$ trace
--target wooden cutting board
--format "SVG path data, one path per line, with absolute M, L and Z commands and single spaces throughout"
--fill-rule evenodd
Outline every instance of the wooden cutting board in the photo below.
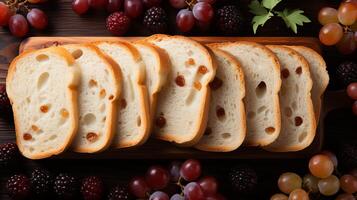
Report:
M 321 114 L 321 119 L 319 123 L 314 141 L 309 147 L 304 150 L 298 152 L 282 153 L 274 153 L 268 152 L 256 147 L 242 147 L 233 152 L 225 153 L 215 153 L 199 151 L 195 149 L 178 147 L 169 143 L 151 139 L 144 145 L 136 148 L 122 149 L 110 149 L 104 152 L 97 154 L 81 154 L 68 152 L 56 158 L 79 159 L 93 158 L 97 159 L 116 158 L 139 159 L 174 159 L 185 158 L 216 159 L 222 158 L 227 159 L 243 158 L 246 159 L 273 158 L 294 158 L 307 157 L 320 151 L 322 147 L 324 127 L 324 118 L 329 111 L 348 101 L 343 93 L 335 92 L 327 92 L 323 101 L 323 106 Z M 318 40 L 314 38 L 298 37 L 291 38 L 287 37 L 194 37 L 192 38 L 202 43 L 207 43 L 229 41 L 252 41 L 264 44 L 300 45 L 309 47 L 319 52 L 321 52 Z M 70 43 L 78 43 L 100 41 L 119 41 L 117 40 L 133 41 L 143 39 L 140 37 L 31 37 L 21 43 L 19 50 L 21 52 L 26 50 L 43 48 L 48 46 L 65 44 Z M 12 126 L 6 126 L 6 131 L 2 137 L 9 140 L 14 139 L 14 131 Z M 4 124 L 0 122 L 1 130 L 4 129 Z M 5 80 L 3 74 L 0 80 Z M 342 96 L 338 98 L 336 95 Z

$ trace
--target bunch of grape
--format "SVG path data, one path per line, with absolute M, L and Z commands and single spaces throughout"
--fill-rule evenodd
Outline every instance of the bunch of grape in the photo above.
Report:
M 176 20 L 176 24 L 180 31 L 184 32 L 188 32 L 192 30 L 195 25 L 195 24 L 203 30 L 209 27 L 212 19 L 213 19 L 214 15 L 214 10 L 212 5 L 215 3 L 215 0 L 188 0 L 190 1 L 184 0 L 170 0 L 170 3 L 172 7 L 179 9 L 182 9 L 177 13 Z
M 354 102 L 352 106 L 352 110 L 355 116 L 356 115 L 357 117 L 357 82 L 353 83 L 351 83 L 347 88 L 347 93 L 350 98 L 354 100 Z
M 30 9 L 27 7 L 27 3 L 37 3 L 42 2 L 39 0 L 9 0 L 5 2 L 0 2 L 0 26 L 6 27 L 8 26 L 10 31 L 14 36 L 18 37 L 22 37 L 26 35 L 29 31 L 29 25 L 34 28 L 38 30 L 42 30 L 46 28 L 48 24 L 48 19 L 46 14 L 41 10 L 37 8 Z M 25 11 L 26 17 L 22 15 Z
M 329 151 L 325 151 L 320 154 L 313 156 L 310 160 L 308 166 L 310 173 L 301 178 L 298 174 L 290 172 L 284 173 L 279 177 L 278 182 L 278 187 L 282 193 L 278 193 L 273 195 L 269 200 L 310 200 L 309 194 L 312 196 L 318 194 L 325 196 L 333 196 L 338 194 L 335 198 L 335 200 L 356 200 L 355 196 L 357 192 L 357 175 L 356 173 L 357 169 L 353 170 L 348 174 L 343 175 L 338 178 L 334 173 L 335 169 L 337 170 L 338 161 L 335 155 Z M 338 192 L 342 189 L 339 195 Z
M 180 162 L 172 162 L 169 169 L 159 166 L 153 166 L 148 169 L 145 176 L 141 177 L 136 177 L 131 180 L 129 184 L 129 189 L 132 195 L 133 195 L 137 198 L 149 198 L 149 200 L 222 200 L 226 199 L 222 195 L 218 193 L 218 184 L 216 179 L 211 176 L 207 176 L 201 177 L 202 170 L 200 162 L 194 159 L 190 159 L 181 164 Z
M 323 26 L 320 31 L 319 36 L 320 41 L 325 45 L 329 46 L 336 45 L 337 49 L 343 54 L 350 54 L 354 52 L 357 47 L 357 0 L 346 0 L 340 4 L 338 10 L 330 7 L 325 7 L 321 9 L 318 15 L 318 20 Z

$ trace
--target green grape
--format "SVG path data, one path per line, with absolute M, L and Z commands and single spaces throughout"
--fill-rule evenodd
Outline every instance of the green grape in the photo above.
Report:
M 347 32 L 345 33 L 344 33 L 342 38 L 336 45 L 336 46 L 340 53 L 345 54 L 345 55 L 350 54 L 354 52 L 356 48 L 356 42 L 354 37 L 354 33 L 352 32 Z
M 308 193 L 307 193 L 302 189 L 296 189 L 290 193 L 288 200 L 309 200 L 309 196 Z
M 349 194 L 352 194 L 357 192 L 357 178 L 351 175 L 347 174 L 348 175 L 344 175 L 340 178 L 340 182 L 341 188 L 342 190 Z
M 335 194 L 339 191 L 340 185 L 339 179 L 336 176 L 332 175 L 327 178 L 326 178 L 319 180 L 318 185 L 318 186 L 320 193 L 326 196 L 331 196 Z
M 285 196 L 287 195 L 280 193 L 276 193 L 278 194 L 274 194 L 270 199 L 271 200 L 288 200 L 288 196 Z
M 316 177 L 310 174 L 308 174 L 303 177 L 303 189 L 304 189 L 308 192 L 315 193 L 319 192 L 318 185 L 318 181 L 320 180 Z
M 338 20 L 344 25 L 352 25 L 356 21 L 357 15 L 357 7 L 354 3 L 350 2 L 345 2 L 341 4 L 338 10 Z
M 297 189 L 301 188 L 302 184 L 302 180 L 300 176 L 294 173 L 288 172 L 281 175 L 278 180 L 278 186 L 281 191 L 287 194 L 288 194 L 294 190 Z
M 321 25 L 325 25 L 331 23 L 338 23 L 337 13 L 338 13 L 336 9 L 329 7 L 323 7 L 319 12 L 318 17 L 318 21 L 319 21 Z
M 320 41 L 325 45 L 329 46 L 337 44 L 341 39 L 343 35 L 343 30 L 340 24 L 336 23 L 332 23 L 324 25 L 320 30 L 319 35 L 319 37 Z
M 321 154 L 319 154 L 312 157 L 309 162 L 309 169 L 312 175 L 313 175 L 319 178 L 326 178 L 330 176 L 333 172 L 334 171 L 334 167 L 333 163 L 329 157 L 325 155 Z

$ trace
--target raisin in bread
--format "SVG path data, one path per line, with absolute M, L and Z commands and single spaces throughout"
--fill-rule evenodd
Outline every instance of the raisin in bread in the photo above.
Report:
M 265 146 L 276 140 L 280 132 L 281 126 L 279 99 L 278 93 L 281 87 L 280 66 L 276 56 L 267 48 L 259 44 L 251 42 L 228 42 L 226 43 L 209 44 L 209 46 L 216 47 L 229 53 L 235 57 L 240 63 L 244 72 L 246 87 L 246 95 L 244 101 L 246 110 L 247 122 L 247 135 L 245 140 L 245 144 L 251 146 Z
M 168 76 L 167 82 L 158 98 L 158 105 L 155 118 L 154 129 L 155 136 L 160 139 L 167 141 L 174 142 L 183 146 L 191 146 L 197 143 L 203 134 L 207 123 L 210 92 L 209 84 L 214 78 L 216 67 L 212 58 L 208 50 L 203 46 L 197 42 L 188 38 L 180 36 L 154 35 L 144 40 L 164 50 L 169 56 L 171 70 Z
M 243 99 L 245 95 L 245 88 L 244 75 L 239 63 L 233 56 L 219 49 L 212 48 L 217 65 L 216 75 L 214 79 L 210 84 L 211 90 L 211 95 L 209 112 L 208 123 L 205 133 L 198 144 L 194 147 L 201 150 L 220 152 L 226 152 L 235 150 L 242 144 L 246 134 L 246 120 Z
M 119 66 L 122 72 L 123 80 L 122 96 L 119 103 L 119 108 L 118 120 L 116 124 L 116 137 L 112 143 L 118 148 L 122 148 L 135 146 L 143 144 L 149 136 L 150 130 L 149 101 L 147 88 L 145 84 L 145 65 L 139 53 L 135 47 L 128 43 L 124 42 L 100 42 L 95 43 L 101 51 L 113 59 Z
M 322 96 L 327 87 L 327 86 L 329 82 L 329 77 L 328 73 L 326 69 L 326 64 L 324 60 L 321 55 L 312 49 L 304 46 L 288 46 L 291 48 L 296 51 L 304 57 L 307 61 L 310 67 L 310 73 L 312 78 L 313 84 L 311 93 L 314 107 L 314 111 L 316 120 L 317 123 L 319 121 L 321 106 Z
M 168 61 L 168 57 L 165 52 L 151 44 L 146 42 L 140 41 L 142 42 L 136 42 L 132 44 L 137 48 L 141 56 L 141 57 L 145 64 L 146 78 L 146 85 L 148 90 L 150 107 L 150 119 L 152 120 L 155 114 L 157 102 L 157 96 L 166 82 L 169 70 Z
M 73 57 L 65 49 L 58 47 L 52 47 L 36 51 L 27 51 L 21 54 L 13 60 L 9 68 L 6 82 L 8 95 L 12 103 L 16 132 L 16 138 L 19 149 L 24 156 L 31 159 L 38 159 L 50 157 L 61 153 L 69 146 L 77 131 L 78 123 L 77 89 L 80 79 L 80 74 L 79 69 L 76 65 Z
M 268 146 L 264 148 L 268 150 L 280 152 L 295 151 L 302 150 L 311 144 L 315 135 L 316 124 L 311 96 L 312 82 L 308 63 L 300 54 L 288 47 L 275 45 L 269 45 L 268 47 L 276 54 L 279 59 L 281 67 L 282 87 L 280 93 L 280 105 L 282 112 L 282 128 L 278 139 Z
M 73 151 L 84 153 L 92 153 L 101 151 L 107 148 L 111 143 L 112 138 L 114 134 L 117 117 L 117 103 L 120 97 L 121 83 L 121 79 L 120 70 L 115 62 L 105 56 L 96 46 L 88 44 L 73 44 L 71 45 L 64 45 L 63 47 L 72 54 L 81 70 L 81 82 L 78 90 L 79 108 L 79 127 L 77 135 L 72 145 Z

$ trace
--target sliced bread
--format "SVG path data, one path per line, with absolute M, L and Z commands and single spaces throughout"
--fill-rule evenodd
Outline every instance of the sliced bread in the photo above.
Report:
M 150 106 L 150 119 L 152 120 L 155 114 L 157 102 L 157 96 L 166 82 L 169 70 L 168 61 L 168 57 L 165 52 L 155 46 L 151 44 L 146 42 L 141 41 L 133 43 L 139 52 L 141 57 L 145 64 L 146 78 L 146 85 L 148 90 Z
M 259 44 L 251 42 L 230 42 L 224 43 L 209 44 L 209 46 L 218 48 L 233 55 L 240 63 L 244 73 L 246 86 L 246 95 L 244 101 L 246 110 L 247 122 L 247 135 L 245 140 L 245 144 L 251 146 L 265 146 L 271 144 L 279 135 L 281 127 L 279 100 L 278 92 L 279 92 L 281 86 L 280 71 L 280 66 L 277 58 L 269 49 Z
M 147 88 L 145 84 L 145 65 L 137 49 L 129 43 L 123 42 L 99 42 L 94 44 L 97 45 L 101 51 L 113 59 L 119 66 L 121 70 L 123 78 L 122 96 L 120 101 L 118 120 L 116 124 L 116 137 L 112 143 L 118 148 L 122 148 L 135 146 L 143 144 L 147 139 L 149 137 L 150 129 L 149 102 Z
M 270 151 L 282 152 L 293 151 L 298 151 L 303 149 L 310 145 L 315 136 L 316 124 L 313 107 L 311 96 L 311 91 L 313 83 L 312 81 L 308 63 L 302 56 L 292 49 L 285 46 L 273 45 L 269 45 L 268 47 L 278 56 L 281 67 L 282 87 L 280 93 L 280 105 L 282 112 L 282 128 L 278 139 L 268 146 L 264 148 Z
M 115 62 L 105 56 L 96 46 L 88 44 L 74 44 L 70 45 L 64 45 L 63 47 L 72 54 L 81 70 L 81 81 L 78 92 L 79 92 L 79 128 L 76 138 L 73 143 L 72 147 L 74 151 L 84 153 L 92 153 L 101 151 L 110 146 L 112 138 L 114 135 L 117 117 L 117 103 L 120 97 L 121 83 L 121 76 L 119 67 L 117 66 Z
M 164 50 L 169 56 L 171 70 L 168 76 L 167 82 L 161 93 L 159 93 L 157 109 L 154 126 L 154 133 L 157 138 L 167 141 L 174 142 L 183 146 L 191 146 L 197 143 L 203 134 L 207 123 L 210 92 L 209 83 L 214 79 L 216 67 L 212 58 L 208 50 L 203 46 L 194 40 L 181 36 L 154 35 L 144 40 Z
M 242 144 L 246 134 L 246 120 L 243 99 L 245 95 L 245 89 L 244 74 L 238 61 L 231 55 L 219 49 L 212 48 L 217 65 L 216 75 L 214 79 L 210 84 L 211 92 L 211 96 L 209 109 L 208 124 L 205 133 L 199 142 L 195 147 L 198 149 L 206 151 L 225 152 L 232 151 L 238 148 Z
M 316 120 L 317 123 L 319 121 L 321 106 L 322 96 L 328 85 L 329 81 L 329 76 L 326 68 L 326 64 L 324 60 L 321 55 L 314 50 L 310 48 L 303 46 L 288 46 L 291 48 L 296 51 L 304 57 L 307 61 L 310 67 L 310 73 L 312 78 L 313 84 L 311 94 L 314 107 L 314 111 Z
M 16 138 L 19 149 L 24 156 L 31 159 L 38 159 L 50 157 L 61 153 L 69 146 L 77 131 L 78 123 L 77 88 L 80 81 L 80 73 L 73 57 L 64 49 L 60 47 L 50 47 L 50 48 L 34 51 L 27 51 L 21 54 L 13 60 L 9 68 L 6 82 L 8 95 L 12 103 L 13 108 L 16 133 Z

